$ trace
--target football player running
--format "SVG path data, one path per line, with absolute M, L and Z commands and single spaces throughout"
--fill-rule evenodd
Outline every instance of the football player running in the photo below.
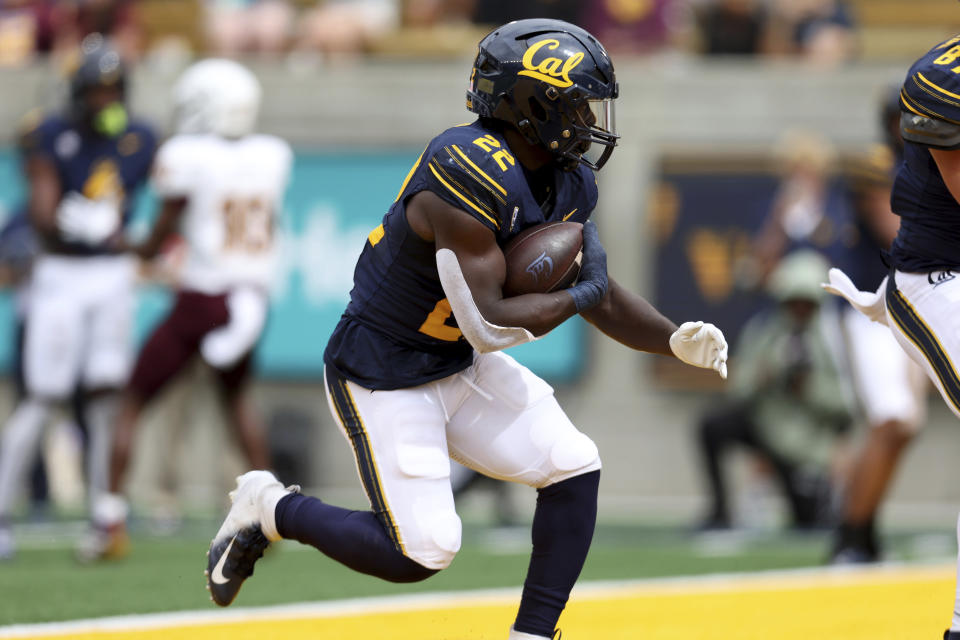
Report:
M 589 219 L 599 196 L 594 174 L 605 164 L 618 140 L 612 112 L 618 89 L 612 64 L 602 45 L 586 31 L 563 21 L 536 19 L 511 22 L 481 40 L 467 95 L 467 107 L 480 117 L 471 124 L 446 129 L 426 146 L 380 225 L 371 232 L 356 266 L 351 300 L 325 351 L 327 397 L 335 419 L 354 451 L 358 472 L 372 509 L 348 511 L 284 487 L 267 471 L 251 471 L 239 477 L 231 510 L 210 545 L 207 585 L 216 604 L 229 605 L 268 544 L 283 537 L 300 541 L 355 570 L 394 582 L 418 582 L 449 566 L 461 544 L 461 528 L 450 485 L 450 458 L 493 478 L 526 484 L 539 491 L 532 528 L 533 549 L 517 617 L 508 634 L 511 639 L 550 638 L 585 560 L 594 529 L 601 462 L 594 442 L 572 424 L 555 399 L 551 387 L 501 350 L 536 339 L 576 314 L 630 348 L 667 355 L 726 374 L 727 345 L 719 328 L 699 321 L 677 326 L 608 276 L 596 226 Z M 565 219 L 583 223 L 583 264 L 577 285 L 554 293 L 503 297 L 505 243 L 531 225 Z
M 134 250 L 143 258 L 154 258 L 172 234 L 179 231 L 185 239 L 186 251 L 173 308 L 144 344 L 122 397 L 110 461 L 109 492 L 97 496 L 98 526 L 106 531 L 102 557 L 125 538 L 127 507 L 122 491 L 138 420 L 147 403 L 197 355 L 213 370 L 227 419 L 249 464 L 260 469 L 270 465 L 263 426 L 247 395 L 253 351 L 265 325 L 276 257 L 274 231 L 291 170 L 292 151 L 286 142 L 274 136 L 254 133 L 261 97 L 261 87 L 251 71 L 231 60 L 209 59 L 198 62 L 184 72 L 174 88 L 177 133 L 159 148 L 150 184 L 162 201 L 160 213 L 148 238 Z
M 859 311 L 872 320 L 887 325 L 902 348 L 921 367 L 938 390 L 949 408 L 960 418 L 960 373 L 955 365 L 960 361 L 960 283 L 955 274 L 960 264 L 960 104 L 956 99 L 960 84 L 960 35 L 936 46 L 916 61 L 909 71 L 900 93 L 901 133 L 904 140 L 904 158 L 894 183 L 891 198 L 892 210 L 900 216 L 900 227 L 889 253 L 890 273 L 875 292 L 859 291 L 841 270 L 831 269 L 828 290 L 844 297 Z M 944 634 L 945 640 L 960 640 L 960 592 L 958 588 L 951 626 Z
M 6 523 L 28 464 L 34 459 L 42 431 L 53 407 L 69 398 L 78 384 L 87 392 L 86 417 L 90 439 L 87 464 L 91 497 L 106 488 L 111 425 L 115 417 L 118 391 L 129 374 L 135 260 L 115 247 L 128 216 L 134 192 L 145 183 L 155 150 L 155 136 L 148 126 L 129 117 L 125 105 L 126 71 L 118 54 L 96 33 L 83 41 L 80 61 L 70 79 L 70 97 L 66 113 L 48 116 L 22 136 L 20 144 L 28 187 L 28 215 L 43 247 L 34 262 L 27 306 L 23 365 L 26 393 L 5 426 L 0 444 L 0 522 Z

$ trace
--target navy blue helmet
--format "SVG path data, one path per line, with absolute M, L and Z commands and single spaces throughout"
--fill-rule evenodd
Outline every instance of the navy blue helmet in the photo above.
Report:
M 88 97 L 90 90 L 97 87 L 115 87 L 119 89 L 121 103 L 125 99 L 127 76 L 127 70 L 118 52 L 107 44 L 100 34 L 92 34 L 83 40 L 81 47 L 81 56 L 77 65 L 70 76 L 69 112 L 73 121 L 90 123 L 97 129 L 101 129 L 101 123 L 97 122 L 98 118 L 103 119 L 99 107 L 90 104 Z M 120 103 L 112 111 L 112 119 L 118 119 L 117 113 L 120 109 Z M 117 124 L 110 123 L 104 127 L 110 129 L 116 128 Z
M 563 21 L 550 19 L 528 19 L 511 22 L 493 31 L 481 40 L 467 90 L 467 108 L 481 116 L 505 122 L 517 129 L 529 143 L 541 146 L 550 152 L 564 169 L 571 170 L 582 163 L 597 171 L 606 163 L 618 139 L 615 127 L 613 103 L 619 93 L 611 58 L 597 39 L 581 28 Z

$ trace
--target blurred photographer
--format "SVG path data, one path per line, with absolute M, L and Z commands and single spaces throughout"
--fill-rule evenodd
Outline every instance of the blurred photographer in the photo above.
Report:
M 740 336 L 728 396 L 722 406 L 708 413 L 699 424 L 698 438 L 710 500 L 708 513 L 698 526 L 699 530 L 724 529 L 733 525 L 720 459 L 731 446 L 742 446 L 750 450 L 773 473 L 789 505 L 793 528 L 805 529 L 826 525 L 833 491 L 832 480 L 838 441 L 850 428 L 852 421 L 852 401 L 840 366 L 836 359 L 836 322 L 831 309 L 821 304 L 824 293 L 819 285 L 829 269 L 824 257 L 813 250 L 799 250 L 787 255 L 772 272 L 766 288 L 778 305 L 750 319 Z

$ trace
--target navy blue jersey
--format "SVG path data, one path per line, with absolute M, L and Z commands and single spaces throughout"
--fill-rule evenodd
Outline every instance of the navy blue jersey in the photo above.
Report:
M 397 198 L 378 227 L 371 232 L 356 266 L 350 301 L 325 351 L 325 363 L 343 376 L 369 389 L 392 389 L 410 387 L 453 374 L 472 364 L 473 349 L 460 332 L 439 280 L 433 243 L 423 241 L 409 226 L 404 208 L 415 193 L 428 190 L 476 219 L 493 232 L 501 247 L 525 228 L 551 220 L 586 221 L 597 202 L 597 187 L 592 171 L 582 166 L 571 172 L 553 171 L 553 185 L 542 206 L 532 194 L 526 174 L 499 132 L 485 127 L 479 122 L 452 128 L 433 138 L 408 175 Z
M 20 149 L 25 158 L 38 154 L 49 158 L 57 168 L 63 195 L 75 191 L 90 199 L 113 197 L 123 202 L 123 224 L 129 220 L 134 193 L 146 183 L 156 148 L 156 138 L 151 127 L 132 119 L 125 132 L 114 138 L 108 138 L 93 134 L 73 125 L 69 120 L 59 116 L 51 116 L 25 128 L 20 137 Z M 107 252 L 106 247 L 95 247 L 74 243 L 63 243 L 63 250 L 73 254 L 94 254 Z
M 919 144 L 907 140 L 904 151 L 904 159 L 893 186 L 891 201 L 893 211 L 901 217 L 901 227 L 891 249 L 891 258 L 895 267 L 906 272 L 922 272 L 939 269 L 960 267 L 960 206 L 948 189 L 928 149 Z M 960 35 L 933 48 L 911 67 L 901 92 L 901 108 L 906 111 L 960 125 Z

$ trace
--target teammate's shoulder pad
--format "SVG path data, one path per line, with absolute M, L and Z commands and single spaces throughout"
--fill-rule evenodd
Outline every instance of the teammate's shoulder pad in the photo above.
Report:
M 960 123 L 947 121 L 942 119 L 904 111 L 901 115 L 900 125 L 901 135 L 906 141 L 937 149 L 952 150 L 960 148 Z

